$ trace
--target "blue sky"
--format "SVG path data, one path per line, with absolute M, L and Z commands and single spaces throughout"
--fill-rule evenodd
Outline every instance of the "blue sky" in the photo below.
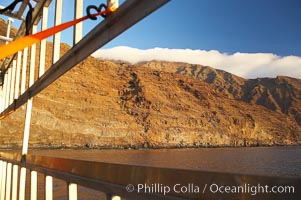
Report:
M 118 46 L 128 46 L 141 49 L 147 49 L 156 47 L 171 48 L 182 48 L 212 50 L 212 49 L 227 53 L 242 52 L 251 53 L 255 52 L 266 53 L 274 53 L 281 56 L 292 55 L 301 56 L 301 27 L 300 23 L 301 17 L 301 0 L 197 0 L 171 0 L 169 3 L 139 23 L 105 46 L 104 48 L 108 48 Z M 64 9 L 64 21 L 71 20 L 73 16 L 72 9 Z M 85 33 L 96 25 L 101 19 L 96 22 L 85 22 L 84 27 Z M 69 36 L 71 29 L 63 34 L 63 40 L 71 44 Z M 106 1 L 84 0 L 86 6 L 90 4 L 98 4 Z M 7 5 L 12 1 L 8 0 L 1 0 L 1 5 Z M 70 1 L 64 0 L 64 6 L 70 4 Z M 48 26 L 52 25 L 51 19 Z
M 300 22 L 301 18 L 301 0 L 191 0 L 187 1 L 179 0 L 173 0 L 155 13 L 138 24 L 108 45 L 106 47 L 111 47 L 123 45 L 143 49 L 158 47 L 171 48 L 181 48 L 212 50 L 212 49 L 227 53 L 242 52 L 251 53 L 255 52 L 266 53 L 273 53 L 284 56 L 289 55 L 296 55 L 301 56 L 301 26 Z
M 159 56 L 164 52 L 170 56 L 171 60 L 212 66 L 241 76 L 249 77 L 285 75 L 301 78 L 301 0 L 185 0 L 171 0 L 170 2 L 104 46 L 97 56 L 106 59 L 126 58 L 134 55 L 141 55 L 140 57 L 130 58 L 129 62 L 157 59 L 163 59 Z M 72 1 L 64 0 L 63 23 L 73 19 Z M 97 21 L 88 20 L 84 22 L 84 33 L 88 32 L 102 20 L 100 17 Z M 62 33 L 62 42 L 72 43 L 70 35 L 72 32 L 72 28 Z M 106 2 L 106 0 L 84 0 L 84 6 Z M 8 5 L 11 0 L 1 0 L 1 5 Z M 50 14 L 54 12 L 54 2 L 50 7 Z M 49 26 L 53 26 L 53 21 L 50 15 Z M 125 56 L 126 51 L 133 53 Z M 119 46 L 133 49 L 118 48 Z M 168 53 L 163 49 L 170 49 Z M 121 4 L 126 0 L 120 0 Z M 152 51 L 157 47 L 158 51 Z M 174 51 L 175 49 L 184 51 Z M 149 57 L 156 54 L 157 56 Z M 15 26 L 19 23 L 15 22 Z

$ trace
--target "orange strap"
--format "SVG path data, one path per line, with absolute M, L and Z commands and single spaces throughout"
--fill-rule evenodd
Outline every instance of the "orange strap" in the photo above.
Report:
M 4 119 L 5 118 L 9 115 L 15 111 L 16 110 L 12 110 L 7 113 L 5 113 L 5 114 L 0 116 L 0 120 Z
M 12 55 L 23 49 L 39 42 L 44 39 L 48 38 L 48 37 L 53 35 L 76 24 L 89 18 L 88 16 L 84 16 L 84 17 L 67 22 L 40 32 L 35 34 L 26 36 L 11 42 L 6 45 L 4 45 L 0 46 L 0 60 L 4 58 Z M 102 15 L 111 13 L 113 11 L 111 10 L 106 10 L 90 15 L 93 16 Z

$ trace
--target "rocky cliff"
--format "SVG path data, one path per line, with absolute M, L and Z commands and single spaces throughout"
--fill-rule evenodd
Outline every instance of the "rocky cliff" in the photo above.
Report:
M 287 77 L 268 78 L 249 80 L 241 78 L 229 73 L 208 67 L 183 63 L 160 62 L 156 61 L 133 65 L 125 63 L 100 60 L 89 57 L 47 88 L 33 99 L 33 110 L 31 124 L 30 147 L 97 147 L 134 148 L 226 146 L 288 145 L 301 144 L 301 124 L 300 120 L 301 106 L 301 80 Z M 14 113 L 0 122 L 0 147 L 6 147 L 21 146 L 23 132 L 26 106 L 23 106 Z M 50 66 L 51 58 L 50 43 L 48 43 L 46 66 Z M 63 54 L 69 47 L 62 43 L 61 48 Z M 38 63 L 38 55 L 36 61 Z
M 227 72 L 220 70 L 214 69 L 208 66 L 194 65 L 182 63 L 154 62 L 150 62 L 146 63 L 139 63 L 143 66 L 178 74 L 182 74 L 207 83 L 214 87 L 219 92 L 225 95 L 229 98 L 234 99 L 248 103 L 260 105 L 274 111 L 283 113 L 294 118 L 299 125 L 301 125 L 301 83 L 299 79 L 292 78 L 283 76 L 279 76 L 275 78 L 244 79 Z

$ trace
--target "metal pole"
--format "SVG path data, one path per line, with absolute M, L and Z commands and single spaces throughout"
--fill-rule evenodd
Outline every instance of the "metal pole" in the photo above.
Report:
M 15 83 L 16 71 L 16 60 L 13 60 L 12 70 L 11 77 L 10 93 L 9 102 L 10 105 L 13 103 L 14 99 Z
M 17 61 L 16 76 L 15 90 L 15 94 L 14 98 L 17 99 L 18 99 L 19 95 L 20 86 L 20 82 L 21 68 L 22 53 L 20 50 L 17 55 Z
M 9 38 L 10 38 L 10 31 L 12 22 L 13 22 L 15 21 L 11 18 L 8 18 L 8 24 L 7 29 L 7 33 L 6 37 Z M 6 41 L 6 44 L 8 44 L 8 41 Z
M 0 90 L 2 90 L 1 92 L 2 94 L 0 96 L 1 96 L 0 99 L 1 97 L 0 106 L 0 113 L 3 112 L 4 108 L 4 84 L 2 85 Z
M 32 98 L 29 98 L 27 102 L 27 106 L 25 120 L 25 124 L 23 138 L 22 153 L 22 157 L 23 159 L 27 157 L 26 156 L 28 152 L 28 147 L 29 135 L 31 118 L 32 104 Z M 35 62 L 36 50 L 36 45 L 32 45 L 31 50 L 30 70 L 29 79 L 29 88 L 34 82 Z M 25 198 L 25 193 L 26 173 L 26 169 L 27 168 L 23 167 L 21 169 L 20 181 L 19 196 L 19 200 L 24 200 Z M 33 25 L 32 30 L 32 32 L 33 34 L 37 32 L 37 25 Z
M 30 199 L 33 200 L 37 200 L 37 172 L 35 171 L 31 171 L 31 188 Z
M 60 37 L 61 33 L 59 32 L 54 35 L 53 44 L 53 63 L 57 62 L 59 60 L 60 56 Z M 56 0 L 55 17 L 55 26 L 61 24 L 62 14 L 62 10 L 63 0 Z
M 25 122 L 24 135 L 22 149 L 22 155 L 26 155 L 28 151 L 28 145 L 30 126 L 31 117 L 32 103 L 32 98 L 29 98 L 27 104 L 26 117 Z M 36 45 L 32 45 L 31 50 L 31 58 L 30 65 L 29 84 L 29 88 L 34 82 L 35 62 L 36 50 Z M 33 33 L 36 33 L 37 31 L 37 25 L 34 25 L 32 28 Z
M 23 94 L 25 92 L 26 88 L 26 76 L 27 66 L 28 52 L 28 48 L 25 48 L 23 51 L 23 55 L 22 68 L 21 89 L 21 94 Z
M 6 185 L 6 192 L 5 196 L 6 198 L 4 199 L 9 200 L 10 200 L 11 192 L 11 184 L 12 168 L 12 163 L 8 163 L 7 166 L 7 170 Z
M 53 180 L 52 176 L 46 175 L 45 178 L 45 200 L 52 200 L 53 198 Z
M 12 185 L 12 197 L 11 199 L 13 200 L 17 200 L 17 194 L 18 178 L 18 165 L 13 165 L 13 178 L 12 182 L 13 180 Z
M 10 98 L 11 83 L 12 68 L 10 67 L 8 70 L 8 74 L 7 85 L 6 98 L 5 102 L 6 102 L 5 108 L 7 108 L 9 105 L 10 101 L 9 96 Z
M 2 111 L 4 111 L 6 108 L 6 103 L 7 89 L 7 76 L 9 75 L 5 74 L 4 73 L 4 77 L 3 92 L 3 107 Z
M 25 190 L 26 184 L 25 186 L 26 180 L 26 169 L 25 167 L 21 167 L 20 176 L 19 191 L 19 200 L 25 200 Z
M 82 38 L 82 22 L 77 24 L 76 24 L 74 28 L 74 32 L 73 45 L 74 45 L 79 42 Z M 83 15 L 83 0 L 76 0 L 75 3 L 75 14 L 74 18 L 77 19 L 82 17 Z
M 121 197 L 119 196 L 112 196 L 111 200 L 121 200 Z
M 39 77 L 41 77 L 44 73 L 45 69 L 46 49 L 46 39 L 45 39 L 41 41 L 40 54 L 40 58 L 39 73 Z M 48 7 L 43 7 L 42 26 L 41 29 L 42 31 L 47 29 L 48 17 Z
M 71 183 L 69 183 L 68 186 L 68 200 L 77 200 L 77 184 Z
M 29 87 L 31 87 L 33 85 L 34 81 L 35 66 L 36 50 L 36 44 L 35 44 L 31 46 L 30 62 L 30 68 L 29 83 Z M 33 25 L 32 30 L 32 32 L 33 34 L 37 32 L 37 25 Z
M 6 174 L 7 162 L 3 161 L 2 164 L 2 175 L 1 186 L 1 190 L 0 192 L 1 198 L 0 200 L 4 200 L 5 198 L 5 194 L 6 178 Z
M 3 162 L 4 161 L 0 160 L 0 195 L 1 195 L 2 181 L 2 174 L 3 166 Z

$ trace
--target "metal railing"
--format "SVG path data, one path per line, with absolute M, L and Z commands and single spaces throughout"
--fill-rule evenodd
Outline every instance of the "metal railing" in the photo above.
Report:
M 17 161 L 22 159 L 22 154 L 12 153 L 2 153 L 0 155 L 0 191 L 1 199 L 16 199 L 18 180 L 18 168 L 29 170 L 31 173 L 30 182 L 31 186 L 30 199 L 36 199 L 37 193 L 37 185 L 42 183 L 37 183 L 37 173 L 44 174 L 46 178 L 45 187 L 45 199 L 52 199 L 52 184 L 47 182 L 47 177 L 52 177 L 60 179 L 66 182 L 68 186 L 68 199 L 77 199 L 77 185 L 83 186 L 89 188 L 106 193 L 107 199 L 144 199 L 160 199 L 164 200 L 173 199 L 272 199 L 300 199 L 301 195 L 301 182 L 300 178 L 287 178 L 258 176 L 212 172 L 206 172 L 194 170 L 173 169 L 143 166 L 139 166 L 88 161 L 32 155 L 27 155 L 23 162 Z M 243 186 L 251 188 L 251 189 L 239 192 L 234 192 L 216 191 L 216 185 L 223 186 Z M 270 190 L 263 191 L 257 190 L 256 195 L 251 187 L 259 186 L 264 187 L 290 187 L 290 191 L 279 190 L 274 193 Z M 19 190 L 26 187 L 20 183 Z
M 45 174 L 45 200 L 53 199 L 52 189 L 53 177 L 61 178 L 68 182 L 69 199 L 77 199 L 77 181 L 81 182 L 87 178 L 81 174 L 65 175 L 70 172 L 57 168 L 52 168 L 53 163 L 60 163 L 67 166 L 86 165 L 86 162 L 65 161 L 61 159 L 57 159 L 53 160 L 49 158 L 43 157 L 43 163 L 52 162 L 41 166 L 37 162 L 38 157 L 28 156 L 28 144 L 30 129 L 31 114 L 33 103 L 33 97 L 43 90 L 53 82 L 98 49 L 170 0 L 156 0 L 152 1 L 144 0 L 127 0 L 122 4 L 118 10 L 111 14 L 103 21 L 82 38 L 82 24 L 80 23 L 74 27 L 73 42 L 73 47 L 60 58 L 60 43 L 61 41 L 60 32 L 54 35 L 52 51 L 53 52 L 52 63 L 47 72 L 45 69 L 46 47 L 46 40 L 41 40 L 39 54 L 38 79 L 35 80 L 35 74 L 37 49 L 37 45 L 33 45 L 5 59 L 2 64 L 1 71 L 3 78 L 3 97 L 0 113 L 0 119 L 4 118 L 26 103 L 26 111 L 22 150 L 19 155 L 11 155 L 1 153 L 0 170 L 1 180 L 0 190 L 1 200 L 8 199 L 25 199 L 26 170 L 31 170 L 31 200 L 37 199 L 37 172 L 41 172 Z M 63 0 L 37 0 L 32 15 L 32 21 L 31 34 L 47 29 L 48 19 L 48 8 L 51 3 L 55 1 L 54 25 L 62 24 Z M 24 0 L 18 10 L 13 12 L 9 10 L 4 13 L 8 16 L 23 20 L 23 15 L 29 0 Z M 81 18 L 83 11 L 83 0 L 74 0 L 74 18 Z M 119 187 L 112 185 L 113 190 L 106 183 L 103 187 L 108 194 L 112 194 L 116 191 L 122 191 Z M 83 181 L 83 185 L 87 185 L 92 188 L 101 185 L 101 181 L 90 180 Z M 25 22 L 23 21 L 17 33 L 15 38 L 21 37 L 25 34 L 26 26 Z M 118 7 L 118 0 L 107 0 L 107 6 Z M 89 172 L 92 166 L 89 164 L 84 169 Z M 37 26 L 42 19 L 41 27 Z M 28 58 L 29 60 L 29 72 L 27 72 L 28 68 Z M 117 200 L 118 197 L 111 196 Z

